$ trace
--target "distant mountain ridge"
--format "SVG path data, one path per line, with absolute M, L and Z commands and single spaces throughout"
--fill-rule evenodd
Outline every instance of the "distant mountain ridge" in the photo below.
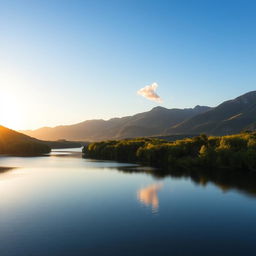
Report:
M 133 115 L 120 118 L 113 118 L 109 120 L 90 120 L 72 125 L 59 126 L 52 128 L 46 127 L 31 131 L 21 131 L 26 134 L 42 140 L 55 140 L 64 139 L 76 141 L 96 141 L 112 139 L 135 138 L 133 137 L 176 135 L 197 135 L 203 133 L 210 135 L 225 135 L 238 133 L 243 130 L 256 130 L 256 91 L 251 91 L 234 99 L 226 101 L 215 107 L 197 106 L 193 108 L 181 109 L 168 109 L 161 107 L 156 107 L 149 111 Z
M 252 91 L 234 99 L 226 101 L 214 108 L 204 113 L 199 114 L 174 126 L 171 127 L 165 131 L 168 134 L 182 134 L 187 133 L 188 130 L 190 134 L 196 134 L 205 133 L 211 135 L 222 135 L 233 134 L 238 133 L 243 130 L 254 130 L 256 127 L 256 91 Z
M 71 125 L 59 126 L 52 128 L 46 127 L 31 131 L 20 131 L 30 136 L 43 140 L 57 140 L 61 139 L 82 141 L 80 140 L 89 141 L 97 141 L 111 139 L 134 138 L 132 137 L 148 136 L 159 135 L 163 134 L 166 129 L 194 116 L 209 110 L 212 108 L 205 106 L 196 106 L 195 108 L 179 109 L 168 109 L 161 107 L 156 107 L 149 111 L 130 116 L 119 118 L 113 118 L 107 121 L 99 119 L 100 120 L 88 120 L 77 124 Z

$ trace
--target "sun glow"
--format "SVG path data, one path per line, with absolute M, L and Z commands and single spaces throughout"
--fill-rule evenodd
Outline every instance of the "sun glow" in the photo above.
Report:
M 2 125 L 12 129 L 18 129 L 21 127 L 22 123 L 22 116 L 21 105 L 19 104 L 19 100 L 13 95 L 9 93 L 2 91 L 0 93 L 0 125 Z

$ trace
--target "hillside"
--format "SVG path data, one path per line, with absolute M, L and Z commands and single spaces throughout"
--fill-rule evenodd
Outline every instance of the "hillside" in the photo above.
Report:
M 0 154 L 9 154 L 28 155 L 41 154 L 50 152 L 50 148 L 48 145 L 44 144 L 38 140 L 25 135 L 7 128 L 2 126 L 0 126 Z
M 256 91 L 252 91 L 236 98 L 232 100 L 226 101 L 214 108 L 204 113 L 199 114 L 191 118 L 171 127 L 164 132 L 167 134 L 198 134 L 203 133 L 213 135 L 223 135 L 239 133 L 242 130 L 254 130 L 256 126 Z
M 196 106 L 195 108 L 181 109 L 168 109 L 161 107 L 156 107 L 149 111 L 130 116 L 119 118 L 114 118 L 106 121 L 104 120 L 90 120 L 80 123 L 72 125 L 60 126 L 53 128 L 46 127 L 31 131 L 22 131 L 23 133 L 41 140 L 57 140 L 61 139 L 81 141 L 97 141 L 109 139 L 115 139 L 130 138 L 144 136 L 150 136 L 162 134 L 167 128 L 177 124 L 194 116 L 209 110 L 209 107 L 201 106 Z

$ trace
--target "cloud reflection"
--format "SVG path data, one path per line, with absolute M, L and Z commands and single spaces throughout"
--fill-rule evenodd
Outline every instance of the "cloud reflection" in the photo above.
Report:
M 139 190 L 138 189 L 137 196 L 139 201 L 143 204 L 147 206 L 151 206 L 153 211 L 156 212 L 158 209 L 159 205 L 158 192 L 163 186 L 163 184 L 159 183 L 155 183 L 157 184 L 152 184 Z

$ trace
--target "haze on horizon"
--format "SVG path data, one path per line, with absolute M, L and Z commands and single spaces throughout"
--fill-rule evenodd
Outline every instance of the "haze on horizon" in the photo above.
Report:
M 149 100 L 138 95 L 137 91 L 154 83 L 158 83 L 157 94 L 163 101 L 162 106 L 168 108 L 180 108 L 193 107 L 198 104 L 213 106 L 249 91 L 255 90 L 256 42 L 256 35 L 255 31 L 256 19 L 255 15 L 256 1 L 201 0 L 151 1 L 142 0 L 138 1 L 98 1 L 64 1 L 56 0 L 52 1 L 0 0 L 0 108 L 1 124 L 13 129 L 33 129 L 45 126 L 52 126 L 77 123 L 89 119 L 120 117 L 146 111 L 160 104 L 156 101 Z

